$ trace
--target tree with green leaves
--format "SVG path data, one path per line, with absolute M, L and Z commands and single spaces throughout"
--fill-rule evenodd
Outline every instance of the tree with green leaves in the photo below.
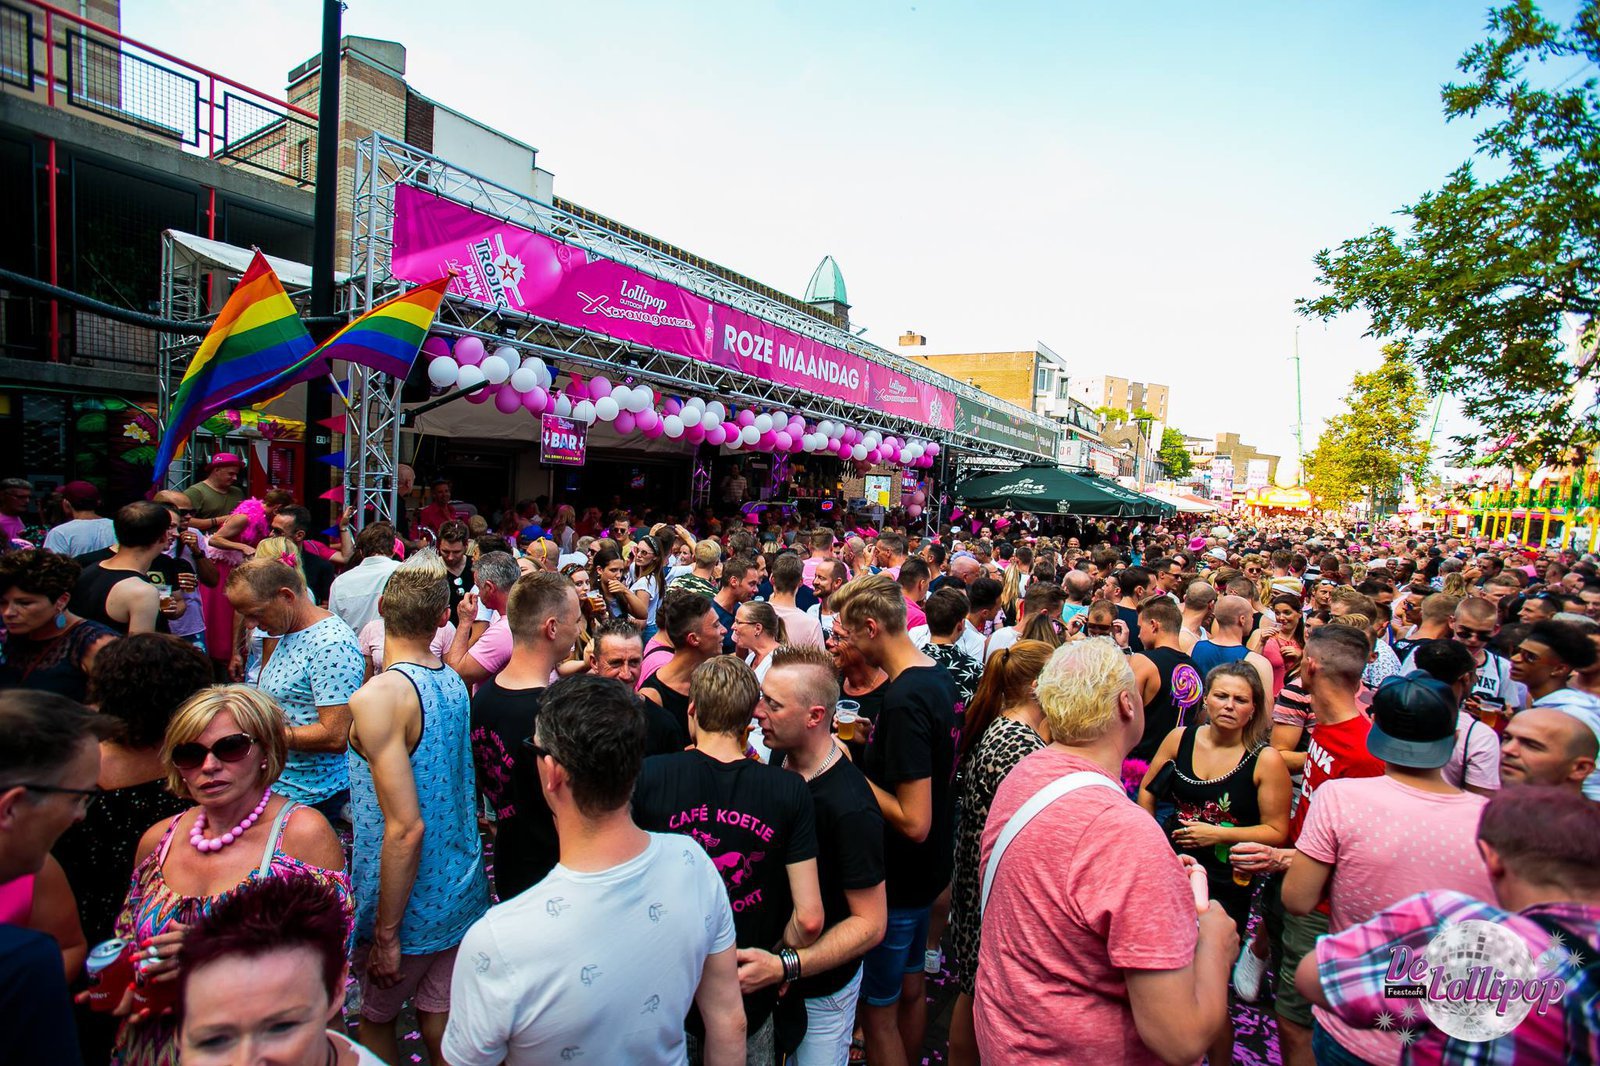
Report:
M 1440 187 L 1399 210 L 1404 225 L 1380 227 L 1315 256 L 1323 294 L 1300 302 L 1301 313 L 1324 318 L 1357 310 L 1370 316 L 1369 335 L 1388 340 L 1431 390 L 1456 394 L 1479 429 L 1454 438 L 1462 455 L 1487 442 L 1500 462 L 1514 460 L 1530 465 L 1555 462 L 1600 443 L 1600 408 L 1588 399 L 1600 374 L 1598 314 L 1600 310 L 1600 91 L 1591 73 L 1600 57 L 1600 0 L 1582 0 L 1569 26 L 1545 19 L 1532 0 L 1516 0 L 1490 12 L 1486 39 L 1470 48 L 1457 64 L 1465 78 L 1442 89 L 1445 120 L 1479 121 L 1475 157 L 1449 173 Z M 1580 356 L 1569 356 L 1567 338 L 1576 326 Z
M 1394 498 L 1403 474 L 1421 482 L 1429 462 L 1429 442 L 1422 432 L 1428 398 L 1400 346 L 1385 346 L 1382 364 L 1373 371 L 1356 374 L 1344 399 L 1344 410 L 1329 420 L 1316 445 L 1304 461 L 1305 483 L 1325 507 L 1337 508 L 1365 496 L 1372 516 L 1376 516 L 1381 502 Z
M 1164 429 L 1157 455 L 1157 459 L 1164 465 L 1170 477 L 1180 479 L 1187 477 L 1192 471 L 1192 456 L 1184 445 L 1184 435 L 1178 430 L 1169 427 Z

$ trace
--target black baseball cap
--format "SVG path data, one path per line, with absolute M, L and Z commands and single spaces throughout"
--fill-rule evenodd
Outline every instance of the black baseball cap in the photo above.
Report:
M 1373 721 L 1367 740 L 1368 751 L 1375 757 L 1387 763 L 1414 769 L 1436 769 L 1448 763 L 1454 750 L 1459 707 L 1452 689 L 1422 670 L 1386 678 L 1375 691 L 1371 708 Z

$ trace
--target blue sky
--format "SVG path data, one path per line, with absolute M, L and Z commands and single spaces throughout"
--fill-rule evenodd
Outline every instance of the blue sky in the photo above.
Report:
M 408 81 L 419 91 L 536 146 L 560 194 L 796 294 L 824 253 L 837 257 L 867 337 L 890 348 L 906 328 L 928 336 L 931 351 L 1011 349 L 1045 341 L 1082 374 L 1111 373 L 1171 385 L 1173 424 L 1194 434 L 1236 431 L 1256 446 L 1292 455 L 1294 298 L 1313 293 L 1313 253 L 1384 222 L 1469 155 L 1473 129 L 1443 124 L 1438 93 L 1464 49 L 1483 35 L 1487 7 L 1476 2 L 957 3 L 711 2 L 456 3 L 350 0 L 343 31 L 401 41 L 408 49 Z M 281 92 L 286 71 L 318 50 L 320 6 L 315 0 L 124 0 L 124 32 L 267 90 Z M 1308 449 L 1354 373 L 1378 363 L 1378 342 L 1362 338 L 1359 320 L 1301 325 Z M 1570 2 L 1545 6 L 1564 17 Z

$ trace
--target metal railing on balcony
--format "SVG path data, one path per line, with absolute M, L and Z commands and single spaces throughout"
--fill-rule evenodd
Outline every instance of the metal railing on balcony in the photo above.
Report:
M 68 109 L 126 127 L 194 153 L 257 170 L 303 185 L 315 184 L 314 153 L 302 150 L 316 135 L 316 114 L 41 0 L 0 0 L 0 88 L 9 93 L 30 95 L 50 107 Z

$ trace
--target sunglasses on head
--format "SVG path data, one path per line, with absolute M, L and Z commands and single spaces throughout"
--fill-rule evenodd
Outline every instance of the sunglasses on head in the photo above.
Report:
M 197 742 L 188 742 L 175 745 L 171 752 L 171 760 L 175 768 L 182 770 L 194 770 L 202 766 L 208 754 L 216 756 L 220 762 L 231 763 L 239 762 L 248 757 L 255 740 L 243 732 L 222 737 L 209 747 Z

